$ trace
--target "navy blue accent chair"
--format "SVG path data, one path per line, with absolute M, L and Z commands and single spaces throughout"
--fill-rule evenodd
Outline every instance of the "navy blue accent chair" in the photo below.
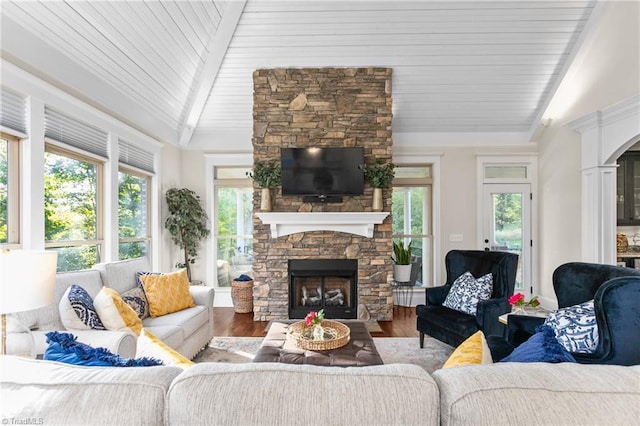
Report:
M 627 365 L 640 365 L 640 270 L 636 269 L 611 265 L 579 262 L 571 262 L 559 266 L 554 272 L 552 278 L 559 308 L 576 305 L 593 299 L 599 335 L 599 341 L 595 352 L 590 354 L 572 353 L 578 363 L 589 363 Z M 487 339 L 495 362 L 497 360 L 494 351 L 502 355 L 525 341 L 535 333 L 535 328 L 545 322 L 543 318 L 530 317 L 511 314 L 508 318 L 507 343 L 501 342 L 497 338 Z
M 445 262 L 447 278 L 445 285 L 426 289 L 426 304 L 416 306 L 417 322 L 417 329 L 420 334 L 420 348 L 424 347 L 424 334 L 428 335 L 455 347 L 477 331 L 482 330 L 485 335 L 503 334 L 503 327 L 499 322 L 498 317 L 512 309 L 507 300 L 514 292 L 518 259 L 518 255 L 513 253 L 496 251 L 468 250 L 451 250 L 445 257 Z M 468 270 L 476 279 L 491 272 L 493 276 L 493 290 L 491 298 L 478 304 L 476 316 L 453 310 L 442 305 L 446 298 L 454 281 Z

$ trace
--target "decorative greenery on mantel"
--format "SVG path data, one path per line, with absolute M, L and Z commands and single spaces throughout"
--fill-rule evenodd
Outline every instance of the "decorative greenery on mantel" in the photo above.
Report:
M 391 163 L 384 163 L 378 159 L 375 164 L 371 165 L 365 164 L 360 165 L 359 167 L 364 173 L 364 180 L 374 188 L 389 188 L 391 185 L 395 175 L 395 164 Z
M 268 162 L 263 162 L 257 161 L 254 163 L 253 170 L 246 173 L 246 175 L 255 181 L 260 188 L 275 188 L 280 186 L 281 182 L 281 168 L 275 159 Z

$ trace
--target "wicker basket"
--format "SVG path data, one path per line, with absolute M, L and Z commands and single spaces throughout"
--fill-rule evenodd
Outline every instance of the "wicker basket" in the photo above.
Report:
M 253 311 L 253 286 L 254 282 L 253 280 L 247 281 L 239 281 L 233 280 L 232 285 L 231 294 L 234 307 L 236 313 L 248 313 Z
M 350 330 L 348 326 L 337 321 L 325 320 L 320 323 L 325 330 L 329 330 L 331 334 L 336 336 L 333 338 L 322 340 L 311 340 L 309 336 L 311 327 L 307 327 L 304 321 L 300 321 L 290 325 L 287 330 L 288 336 L 293 339 L 298 347 L 305 350 L 319 351 L 337 349 L 347 344 L 350 339 Z

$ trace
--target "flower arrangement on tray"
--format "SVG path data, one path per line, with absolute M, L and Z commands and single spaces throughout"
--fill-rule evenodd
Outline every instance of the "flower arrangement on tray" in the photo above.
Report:
M 517 293 L 513 295 L 508 299 L 509 304 L 515 308 L 514 312 L 516 313 L 520 312 L 524 312 L 526 307 L 528 306 L 535 309 L 540 305 L 540 303 L 537 296 L 534 296 L 530 301 L 525 301 L 525 296 L 521 293 Z
M 311 325 L 321 324 L 325 316 L 323 308 L 322 310 L 318 311 L 319 312 L 313 311 L 309 312 L 305 318 L 305 322 L 307 326 L 313 326 Z

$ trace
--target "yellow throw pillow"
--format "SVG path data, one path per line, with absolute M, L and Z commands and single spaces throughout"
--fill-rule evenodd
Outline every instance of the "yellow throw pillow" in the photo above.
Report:
M 94 307 L 103 324 L 107 330 L 130 330 L 138 336 L 142 328 L 142 322 L 135 311 L 127 304 L 115 290 L 107 287 L 103 287 L 94 300 Z
M 152 333 L 146 329 L 143 329 L 137 341 L 136 358 L 145 357 L 151 357 L 162 361 L 166 365 L 173 365 L 185 369 L 195 364 L 195 363 L 188 359 L 178 352 L 173 349 Z
M 470 365 L 490 364 L 493 363 L 490 351 L 487 344 L 486 340 L 482 331 L 478 331 L 467 339 L 457 347 L 445 363 L 442 368 L 446 368 Z
M 187 276 L 186 269 L 172 273 L 139 275 L 143 285 L 147 299 L 149 303 L 149 312 L 152 317 L 156 317 L 186 309 L 195 306 L 195 304 L 189 290 L 189 282 Z

